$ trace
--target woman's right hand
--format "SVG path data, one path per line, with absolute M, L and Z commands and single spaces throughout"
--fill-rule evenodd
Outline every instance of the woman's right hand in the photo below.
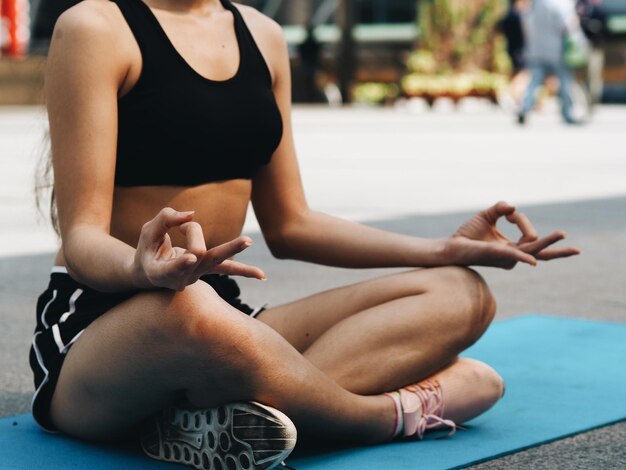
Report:
M 265 274 L 258 268 L 228 259 L 249 247 L 253 243 L 249 237 L 241 236 L 231 241 L 207 250 L 201 225 L 192 221 L 193 212 L 179 212 L 170 208 L 163 208 L 156 217 L 145 224 L 142 228 L 133 263 L 133 272 L 138 285 L 146 288 L 161 287 L 181 291 L 187 286 L 196 282 L 201 276 L 212 273 L 244 276 L 252 278 L 265 279 Z M 177 226 L 187 240 L 187 248 L 173 247 L 168 231 Z

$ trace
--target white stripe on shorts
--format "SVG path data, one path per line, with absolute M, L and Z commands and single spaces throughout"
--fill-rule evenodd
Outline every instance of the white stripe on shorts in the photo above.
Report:
M 70 341 L 67 345 L 63 343 L 60 332 L 59 325 L 55 323 L 52 327 L 53 336 L 59 350 L 59 354 L 66 354 L 70 347 L 80 336 L 84 331 L 84 329 L 77 333 Z
M 41 322 L 46 329 L 50 327 L 49 326 L 45 319 L 45 316 L 48 309 L 51 304 L 53 303 L 57 296 L 58 291 L 56 289 L 52 291 L 54 292 L 53 293 L 52 297 L 45 306 L 42 312 L 41 317 Z
M 75 313 L 76 309 L 76 305 L 75 305 L 77 300 L 83 292 L 83 290 L 81 289 L 77 289 L 72 295 L 69 300 L 69 311 L 65 312 L 60 318 L 59 322 L 61 323 L 66 321 L 67 318 L 71 315 Z
M 266 308 L 268 304 L 266 303 L 261 306 L 253 310 L 253 312 L 249 315 L 251 318 L 255 318 Z

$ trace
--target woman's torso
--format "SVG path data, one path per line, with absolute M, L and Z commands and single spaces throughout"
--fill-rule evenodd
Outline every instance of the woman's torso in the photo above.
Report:
M 151 84 L 145 72 L 155 73 L 146 66 L 146 46 L 155 53 L 167 53 L 173 62 L 165 65 L 176 67 L 178 81 L 190 80 L 194 86 L 208 86 L 212 93 L 221 91 L 223 85 L 230 86 L 224 91 L 232 93 L 238 85 L 233 78 L 254 71 L 251 67 L 244 67 L 244 61 L 251 62 L 251 44 L 244 55 L 241 30 L 236 32 L 237 19 L 233 10 L 223 9 L 212 13 L 209 18 L 156 9 L 146 9 L 145 13 L 154 15 L 152 19 L 146 16 L 146 21 L 159 20 L 154 26 L 156 32 L 159 26 L 166 36 L 147 45 L 137 40 L 137 24 L 131 24 L 119 10 L 113 14 L 128 46 L 128 72 L 119 90 L 121 113 L 125 102 L 143 92 L 147 95 L 144 103 L 151 104 L 150 98 L 161 85 Z M 164 207 L 172 207 L 180 211 L 195 210 L 194 220 L 202 225 L 208 247 L 223 243 L 239 235 L 244 223 L 251 192 L 250 171 L 264 163 L 256 161 L 250 169 L 239 174 L 236 165 L 222 166 L 212 175 L 207 165 L 188 168 L 191 184 L 181 184 L 181 178 L 186 178 L 185 173 L 179 171 L 169 185 L 170 171 L 163 172 L 152 179 L 135 175 L 127 178 L 116 176 L 111 221 L 111 235 L 135 247 L 143 224 L 152 218 Z M 200 139 L 204 153 L 210 153 L 205 141 L 210 140 L 210 129 L 198 136 L 197 128 L 182 140 Z M 262 71 L 257 61 L 257 75 L 264 73 L 270 93 L 272 80 L 270 69 L 264 62 Z M 175 230 L 169 234 L 176 245 L 185 247 L 185 239 Z M 179 154 L 171 156 L 165 164 L 176 165 L 185 158 Z M 244 121 L 231 135 L 237 135 L 237 131 L 245 132 L 253 123 Z M 264 46 L 258 43 L 257 59 L 265 60 Z M 56 259 L 56 264 L 65 265 L 62 247 Z M 241 154 L 239 158 L 248 158 L 239 147 L 230 147 Z M 270 114 L 278 111 L 274 102 L 269 109 Z M 129 158 L 128 149 L 134 150 L 132 145 L 125 150 L 124 158 Z M 135 5 L 140 14 L 145 5 Z M 135 109 L 133 118 L 142 117 Z M 183 128 L 176 135 L 184 134 L 187 129 Z M 126 163 L 118 160 L 118 168 Z M 109 2 L 112 8 L 118 8 L 113 2 Z M 142 0 L 123 0 L 130 2 L 139 2 Z M 268 112 L 261 107 L 258 112 Z M 219 155 L 222 160 L 229 155 Z M 258 155 L 248 155 L 254 160 Z M 199 43 L 209 46 L 199 47 Z M 164 128 L 155 132 L 165 132 Z

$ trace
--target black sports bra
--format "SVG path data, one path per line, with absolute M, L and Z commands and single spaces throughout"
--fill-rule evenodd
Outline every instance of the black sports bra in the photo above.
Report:
M 118 101 L 118 135 L 115 186 L 163 185 L 188 186 L 239 178 L 249 179 L 255 175 L 260 166 L 268 163 L 281 140 L 283 127 L 280 112 L 275 101 L 269 69 L 238 9 L 227 0 L 220 0 L 224 7 L 232 12 L 240 55 L 239 68 L 233 77 L 222 81 L 215 81 L 205 78 L 195 71 L 175 49 L 150 8 L 141 0 L 112 0 L 118 5 L 136 39 L 142 54 L 142 70 L 138 81 L 130 91 Z

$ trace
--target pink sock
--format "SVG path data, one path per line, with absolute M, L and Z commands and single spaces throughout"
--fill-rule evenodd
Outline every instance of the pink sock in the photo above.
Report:
M 392 392 L 383 394 L 388 397 L 393 401 L 394 405 L 396 418 L 395 423 L 394 429 L 390 439 L 391 440 L 401 434 L 404 428 L 404 420 L 400 398 L 399 392 L 396 391 Z

